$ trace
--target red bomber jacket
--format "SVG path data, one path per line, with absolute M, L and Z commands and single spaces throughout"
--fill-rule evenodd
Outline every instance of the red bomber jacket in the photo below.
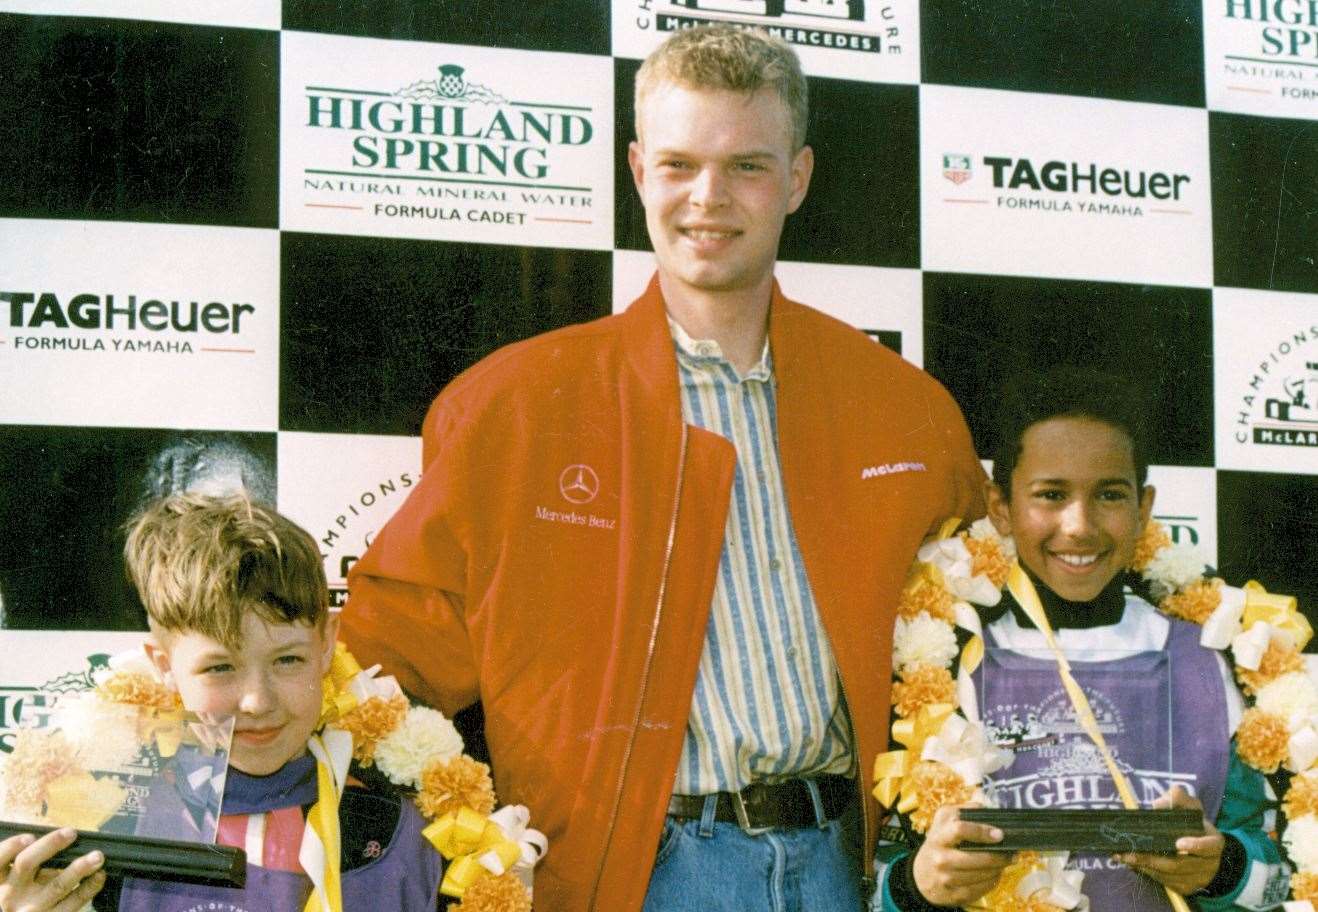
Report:
M 535 873 L 535 905 L 539 912 L 622 912 L 641 908 L 681 751 L 721 553 L 736 454 L 726 438 L 683 423 L 674 350 L 657 281 L 625 313 L 552 332 L 499 350 L 456 378 L 436 399 L 423 426 L 423 478 L 352 570 L 342 622 L 346 642 L 364 663 L 381 662 L 409 692 L 451 714 L 481 699 L 499 801 L 529 805 L 533 824 L 549 836 L 550 851 Z M 980 516 L 983 474 L 956 403 L 936 381 L 851 327 L 782 296 L 775 283 L 770 315 L 781 462 L 790 515 L 852 715 L 866 811 L 866 858 L 871 857 L 878 810 L 870 794 L 873 757 L 887 748 L 892 634 L 898 593 L 919 543 L 949 516 Z

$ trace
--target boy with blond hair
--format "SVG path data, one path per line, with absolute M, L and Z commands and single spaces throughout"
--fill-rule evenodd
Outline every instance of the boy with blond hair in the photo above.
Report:
M 216 498 L 191 493 L 172 496 L 147 507 L 132 523 L 124 551 L 129 573 L 147 610 L 150 635 L 145 651 L 163 680 L 177 690 L 186 708 L 206 718 L 236 720 L 217 842 L 247 850 L 247 883 L 243 889 L 127 879 L 111 909 L 172 912 L 212 907 L 241 912 L 302 910 L 314 887 L 299 860 L 308 810 L 326 796 L 318 794 L 317 761 L 307 746 L 321 724 L 322 682 L 334 653 L 339 618 L 330 613 L 321 556 L 311 536 L 283 516 L 242 496 Z M 350 783 L 339 804 L 343 908 L 435 909 L 441 866 L 439 854 L 421 837 L 422 822 L 412 804 Z M 9 893 L 0 888 L 0 910 L 74 909 L 100 886 L 99 861 L 86 855 L 60 874 L 39 873 L 41 864 L 72 842 L 73 831 L 57 831 L 33 843 L 0 842 Z M 145 813 L 181 820 L 181 797 L 172 793 Z

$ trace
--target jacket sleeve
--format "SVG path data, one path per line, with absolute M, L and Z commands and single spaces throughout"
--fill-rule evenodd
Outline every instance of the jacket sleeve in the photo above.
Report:
M 349 595 L 341 619 L 341 636 L 363 665 L 379 663 L 411 694 L 451 715 L 476 701 L 479 695 L 477 669 L 463 615 L 468 559 L 463 533 L 468 473 L 462 425 L 443 411 L 440 398 L 427 417 L 423 431 L 423 474 L 413 492 L 378 534 L 362 558 L 351 569 L 348 576 Z
M 948 513 L 942 518 L 959 517 L 966 525 L 984 516 L 986 512 L 984 494 L 987 477 L 975 451 L 970 432 L 960 409 L 950 395 L 941 390 L 944 400 L 944 411 L 941 420 L 950 467 L 950 507 Z M 936 524 L 927 531 L 929 535 L 936 533 L 938 529 Z
M 1276 804 L 1268 799 L 1266 783 L 1262 775 L 1244 765 L 1237 755 L 1234 740 L 1231 745 L 1230 763 L 1223 802 L 1215 823 L 1219 830 L 1238 841 L 1244 851 L 1243 869 L 1238 880 L 1228 892 L 1220 896 L 1198 895 L 1194 898 L 1204 912 L 1222 912 L 1233 909 L 1267 910 L 1279 906 L 1286 897 L 1289 886 L 1289 869 L 1281 859 L 1278 845 L 1268 836 L 1270 809 Z

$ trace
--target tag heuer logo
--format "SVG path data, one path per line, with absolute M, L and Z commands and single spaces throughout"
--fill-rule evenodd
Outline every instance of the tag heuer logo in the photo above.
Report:
M 969 180 L 972 175 L 972 165 L 970 156 L 956 154 L 943 154 L 943 176 L 953 183 L 959 185 Z

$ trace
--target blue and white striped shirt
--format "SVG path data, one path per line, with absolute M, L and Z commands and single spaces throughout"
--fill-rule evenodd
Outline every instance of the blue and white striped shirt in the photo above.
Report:
M 773 781 L 807 774 L 852 772 L 854 765 L 851 729 L 831 648 L 817 610 L 793 529 L 784 490 L 777 444 L 776 404 L 772 361 L 767 342 L 759 363 L 741 378 L 713 340 L 693 340 L 670 318 L 675 343 L 684 420 L 731 440 L 738 455 L 718 576 L 682 754 L 674 787 L 676 794 L 698 794 L 739 789 L 754 781 Z

